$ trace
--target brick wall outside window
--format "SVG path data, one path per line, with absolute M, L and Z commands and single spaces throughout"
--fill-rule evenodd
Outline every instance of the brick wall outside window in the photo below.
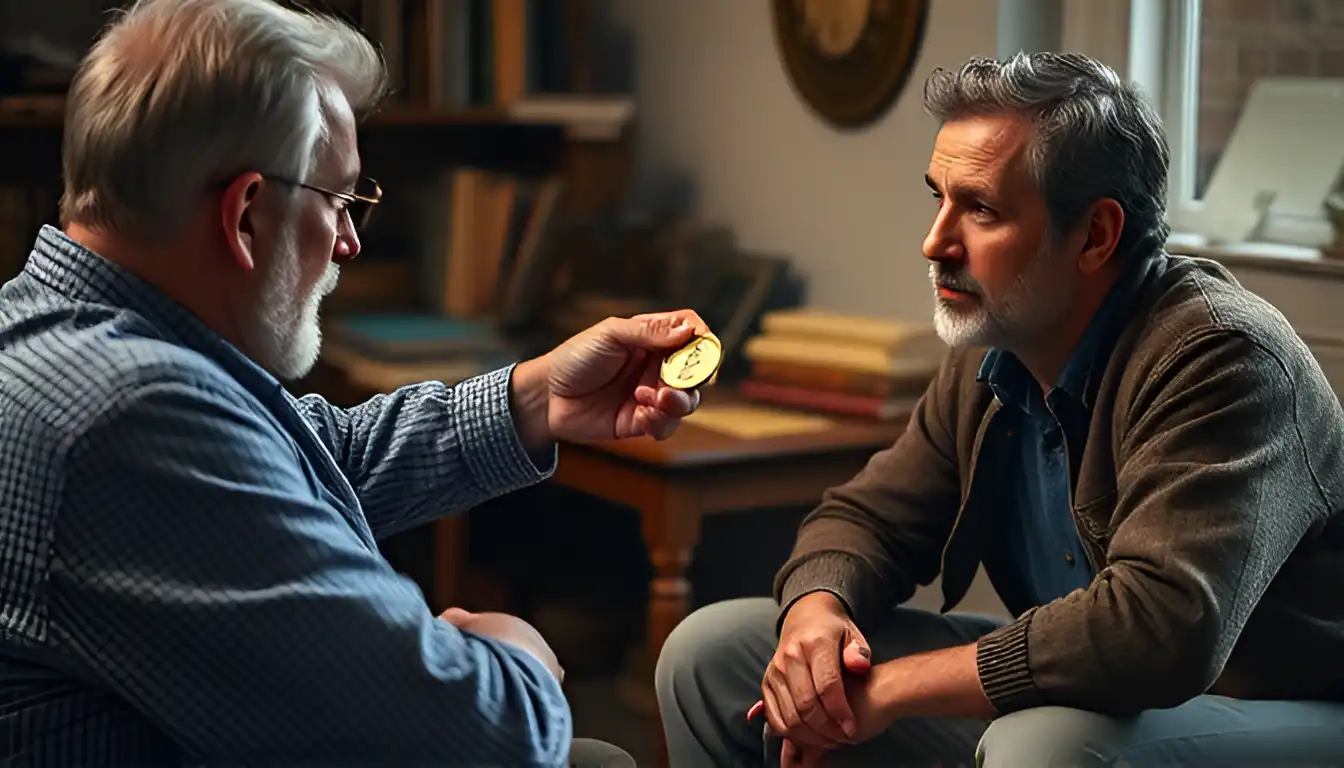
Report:
M 1202 6 L 1197 151 L 1196 197 L 1200 196 L 1240 114 L 1252 82 L 1265 76 L 1305 76 L 1344 78 L 1344 0 L 1203 0 Z

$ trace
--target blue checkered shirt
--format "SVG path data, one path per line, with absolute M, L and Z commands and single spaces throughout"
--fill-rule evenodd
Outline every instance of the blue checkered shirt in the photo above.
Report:
M 553 469 L 553 460 L 532 462 L 518 440 L 508 405 L 509 368 L 456 385 L 423 383 L 344 411 L 315 396 L 294 398 L 278 382 L 154 287 L 45 227 L 23 272 L 0 290 L 0 750 L 2 765 L 562 765 L 573 733 L 569 710 L 557 681 L 530 655 L 495 640 L 463 632 L 431 615 L 420 591 L 379 556 L 376 539 L 540 480 Z

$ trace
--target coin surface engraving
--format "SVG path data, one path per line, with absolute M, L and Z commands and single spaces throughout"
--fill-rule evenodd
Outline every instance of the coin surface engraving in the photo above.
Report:
M 664 361 L 661 368 L 661 378 L 669 386 L 680 389 L 691 389 L 699 386 L 712 379 L 724 358 L 721 343 L 713 334 L 706 334 L 693 340 L 685 346 L 669 355 Z

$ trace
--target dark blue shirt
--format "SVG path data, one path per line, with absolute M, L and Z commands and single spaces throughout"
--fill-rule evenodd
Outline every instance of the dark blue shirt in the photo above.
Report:
M 1001 349 L 990 349 L 983 361 L 978 375 L 1003 404 L 981 453 L 999 470 L 1001 506 L 994 506 L 992 534 L 984 559 L 997 590 L 1011 609 L 1042 605 L 1088 585 L 1096 573 L 1083 546 L 1072 512 L 1073 485 L 1087 440 L 1095 392 L 1119 334 L 1127 322 L 1133 297 L 1147 270 L 1145 265 L 1136 265 L 1123 275 L 1103 302 L 1054 386 L 1045 394 L 1016 355 Z

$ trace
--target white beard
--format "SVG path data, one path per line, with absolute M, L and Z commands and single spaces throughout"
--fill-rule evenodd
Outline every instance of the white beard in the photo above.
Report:
M 257 311 L 249 315 L 255 322 L 249 330 L 248 346 L 257 363 L 281 380 L 293 380 L 301 378 L 313 368 L 319 356 L 321 344 L 321 331 L 319 313 L 321 301 L 336 288 L 340 268 L 330 262 L 322 276 L 304 295 L 298 250 L 295 233 L 289 232 L 267 266 Z
M 938 264 L 931 263 L 929 272 L 935 293 L 934 325 L 939 337 L 951 347 L 990 346 L 1011 349 L 1033 342 L 1051 331 L 1067 312 L 1071 304 L 1074 283 L 1063 274 L 1062 260 L 1047 242 L 1022 271 L 1004 296 L 994 298 L 986 295 L 978 284 L 960 286 L 974 291 L 980 301 L 971 307 L 963 307 L 937 296 Z

